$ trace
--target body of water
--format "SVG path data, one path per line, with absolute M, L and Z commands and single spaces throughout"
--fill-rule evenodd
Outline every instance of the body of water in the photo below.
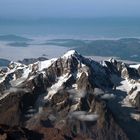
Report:
M 140 37 L 140 18 L 83 18 L 85 19 L 79 18 L 71 18 L 67 19 L 61 18 L 47 18 L 49 19 L 28 20 L 30 19 L 26 20 L 22 19 L 21 20 L 17 19 L 10 19 L 12 20 L 4 19 L 0 19 L 0 34 L 14 34 L 19 35 L 38 36 L 61 37 L 82 38 L 93 38 L 91 39 L 98 38 L 112 38 L 133 37 Z
M 140 62 L 140 55 L 139 57 L 140 50 L 140 18 L 80 18 L 48 18 L 46 19 L 37 19 L 39 20 L 31 19 L 0 19 L 0 58 L 4 58 L 12 60 L 17 60 L 25 58 L 39 57 L 45 54 L 48 58 L 57 57 L 61 55 L 65 52 L 70 49 L 75 49 L 82 54 L 88 56 L 96 56 L 111 57 L 113 56 L 122 59 Z M 33 41 L 29 41 L 30 38 Z M 126 38 L 128 39 L 121 39 Z

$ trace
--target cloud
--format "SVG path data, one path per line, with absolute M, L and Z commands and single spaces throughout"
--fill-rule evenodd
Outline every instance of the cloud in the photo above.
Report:
M 109 99 L 107 100 L 111 99 L 114 99 L 115 97 L 115 95 L 113 94 L 105 94 L 100 97 L 103 99 Z
M 71 116 L 70 114 L 71 118 L 77 119 L 81 121 L 97 121 L 97 120 L 99 116 L 98 114 L 92 114 L 94 113 L 90 114 L 86 113 L 88 112 L 82 111 L 76 111 L 72 113 L 71 112 Z

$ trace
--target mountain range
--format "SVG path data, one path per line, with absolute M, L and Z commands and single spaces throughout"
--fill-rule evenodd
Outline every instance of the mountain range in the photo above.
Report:
M 140 68 L 140 64 L 126 64 L 112 58 L 107 61 L 97 62 L 92 59 L 83 56 L 74 50 L 70 50 L 61 57 L 47 60 L 45 59 L 39 59 L 36 61 L 30 61 L 10 62 L 8 66 L 0 69 L 0 139 L 5 140 L 80 140 L 140 140 Z

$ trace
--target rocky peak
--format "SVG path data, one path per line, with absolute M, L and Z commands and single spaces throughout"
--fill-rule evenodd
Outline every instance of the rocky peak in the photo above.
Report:
M 67 52 L 62 56 L 62 58 L 66 58 L 77 57 L 77 58 L 81 56 L 78 52 L 74 50 L 71 50 Z

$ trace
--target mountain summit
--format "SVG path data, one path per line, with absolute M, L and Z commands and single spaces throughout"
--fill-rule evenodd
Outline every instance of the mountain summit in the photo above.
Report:
M 38 61 L 34 63 L 26 65 L 18 62 L 11 62 L 7 68 L 1 68 L 0 71 L 0 126 L 0 139 L 13 139 L 38 140 L 42 139 L 47 140 L 122 140 L 140 140 L 140 115 L 139 111 L 140 107 L 140 65 L 131 65 L 112 59 L 98 63 L 81 55 L 74 50 L 70 50 L 60 58 L 55 58 L 47 60 Z

